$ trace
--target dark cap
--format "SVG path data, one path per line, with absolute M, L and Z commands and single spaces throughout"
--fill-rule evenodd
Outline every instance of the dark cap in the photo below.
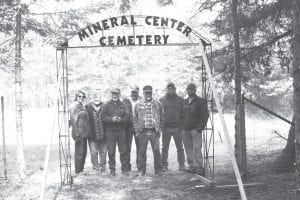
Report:
M 167 84 L 167 88 L 176 88 L 174 83 L 171 82 Z
M 137 86 L 132 86 L 131 89 L 131 91 L 139 91 L 139 87 Z
M 196 85 L 193 83 L 189 83 L 187 86 L 187 90 L 190 89 L 196 89 Z
M 111 90 L 111 93 L 116 93 L 120 94 L 120 89 L 116 88 L 115 88 Z
M 152 91 L 152 86 L 148 85 L 147 85 L 143 87 L 143 91 Z

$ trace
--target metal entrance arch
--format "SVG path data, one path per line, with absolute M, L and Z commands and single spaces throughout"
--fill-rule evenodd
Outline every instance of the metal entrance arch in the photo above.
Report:
M 73 35 L 65 42 L 56 48 L 56 59 L 57 81 L 57 91 L 58 95 L 57 102 L 57 111 L 58 113 L 57 117 L 58 123 L 57 123 L 59 138 L 60 171 L 61 186 L 67 185 L 71 186 L 73 182 L 72 177 L 72 159 L 70 148 L 70 130 L 69 102 L 68 79 L 68 49 L 77 48 L 83 49 L 87 48 L 114 47 L 127 47 L 125 46 L 114 46 L 108 45 L 104 46 L 98 45 L 71 45 L 69 41 L 75 38 L 76 35 Z M 208 76 L 202 59 L 202 55 L 195 57 L 199 62 L 198 68 L 201 78 L 202 94 L 209 106 L 210 116 L 206 127 L 202 134 L 203 140 L 203 157 L 205 173 L 205 177 L 214 183 L 214 118 L 213 114 L 214 108 L 214 102 L 212 90 L 208 80 Z M 187 42 L 173 42 L 166 44 L 146 44 L 130 45 L 130 47 L 149 46 L 159 46 L 163 47 L 174 46 L 180 46 L 184 47 L 193 46 L 197 46 L 201 43 L 200 47 L 204 46 L 204 52 L 212 51 L 211 43 L 205 38 L 203 37 L 193 29 L 192 30 Z M 153 27 L 164 34 L 175 28 L 165 27 Z M 126 29 L 131 28 L 131 34 L 135 37 L 138 28 L 135 24 L 131 26 L 124 26 Z M 147 16 L 139 16 L 133 16 L 144 21 Z M 104 35 L 106 31 L 104 29 L 100 34 Z M 212 59 L 210 59 L 210 66 L 212 66 Z M 124 16 L 116 17 L 118 19 Z M 87 26 L 86 30 L 90 30 Z

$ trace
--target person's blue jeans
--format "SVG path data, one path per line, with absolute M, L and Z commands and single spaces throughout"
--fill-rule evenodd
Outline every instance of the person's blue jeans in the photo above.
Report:
M 199 132 L 195 130 L 191 131 L 182 131 L 183 141 L 187 157 L 187 162 L 191 168 L 192 168 L 196 171 L 203 171 L 203 157 L 201 147 L 202 149 L 202 132 Z
M 91 160 L 93 169 L 104 171 L 106 167 L 107 146 L 105 140 L 97 140 L 93 138 L 89 138 L 88 141 L 91 156 Z M 100 158 L 100 162 L 99 163 L 98 157 Z
M 168 166 L 168 153 L 172 135 L 177 149 L 177 158 L 179 165 L 179 167 L 184 167 L 185 159 L 183 144 L 181 130 L 179 127 L 165 127 L 164 129 L 163 127 L 162 138 L 162 166 L 167 168 Z
M 126 139 L 125 132 L 124 130 L 116 131 L 111 130 L 107 130 L 106 133 L 106 138 L 108 151 L 109 163 L 109 167 L 111 171 L 115 171 L 116 169 L 115 165 L 116 165 L 115 157 L 116 149 L 116 145 L 118 145 L 119 152 L 120 154 L 121 170 L 123 171 L 127 171 L 127 166 L 126 145 Z
M 146 169 L 147 151 L 147 147 L 148 141 L 150 141 L 152 148 L 154 160 L 154 169 L 156 174 L 162 170 L 161 158 L 159 140 L 159 136 L 155 133 L 155 129 L 151 130 L 142 130 L 144 131 L 137 136 L 139 146 L 138 157 L 138 171 L 144 174 L 146 173 Z

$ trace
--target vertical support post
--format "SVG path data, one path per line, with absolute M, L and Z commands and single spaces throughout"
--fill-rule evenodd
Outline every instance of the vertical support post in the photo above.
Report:
M 17 12 L 16 19 L 16 33 L 15 54 L 15 92 L 16 120 L 16 124 L 17 146 L 17 153 L 19 168 L 19 176 L 22 181 L 25 177 L 26 172 L 26 168 L 24 156 L 24 147 L 23 134 L 22 113 L 22 91 L 21 60 L 21 8 L 19 8 Z
M 4 177 L 6 181 L 7 179 L 7 169 L 6 154 L 6 149 L 5 134 L 5 127 L 4 112 L 4 98 L 5 97 L 1 96 L 1 108 L 2 124 L 2 133 L 3 149 L 3 157 L 4 173 Z
M 241 177 L 238 167 L 236 159 L 234 154 L 234 150 L 231 142 L 227 127 L 226 125 L 224 116 L 222 112 L 222 108 L 220 103 L 219 98 L 216 92 L 216 88 L 213 77 L 212 76 L 209 65 L 208 60 L 205 53 L 204 48 L 204 47 L 201 40 L 199 43 L 199 48 L 203 58 L 206 69 L 206 74 L 207 72 L 209 82 L 213 92 L 214 98 L 216 102 L 217 107 L 221 123 L 224 133 L 226 140 L 227 147 L 229 152 L 234 171 L 239 188 L 240 193 L 241 197 L 242 200 L 247 200 L 246 194 L 244 188 Z

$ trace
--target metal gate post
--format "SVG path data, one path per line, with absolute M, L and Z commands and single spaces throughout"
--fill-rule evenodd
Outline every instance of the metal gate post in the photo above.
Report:
M 202 92 L 202 96 L 205 100 L 207 102 L 210 115 L 206 126 L 202 133 L 203 143 L 202 141 L 203 147 L 203 158 L 205 177 L 214 182 L 214 129 L 214 119 L 213 115 L 214 105 L 214 101 L 212 91 L 208 82 L 208 79 L 204 64 L 202 61 L 201 72 L 201 80 Z M 205 51 L 206 53 L 206 48 Z
M 69 111 L 68 88 L 68 78 L 67 55 L 67 48 L 60 47 L 56 49 L 56 63 L 57 69 L 58 97 L 57 101 L 58 109 L 58 117 L 57 124 L 59 136 L 59 148 L 60 166 L 60 170 L 61 186 L 67 185 L 71 186 L 73 181 L 72 182 L 71 169 L 71 157 L 70 146 L 69 115 Z

